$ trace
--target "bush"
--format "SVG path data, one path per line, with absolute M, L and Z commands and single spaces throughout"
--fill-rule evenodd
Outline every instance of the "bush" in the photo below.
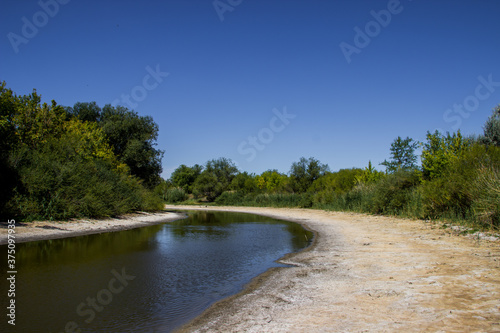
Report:
M 375 193 L 375 185 L 366 185 L 360 184 L 352 190 L 341 197 L 343 206 L 342 210 L 371 213 L 373 210 L 373 204 Z
M 374 191 L 373 204 L 371 208 L 371 213 L 395 215 L 402 214 L 408 215 L 407 209 L 411 205 L 411 201 L 414 196 L 413 192 L 415 188 L 420 182 L 420 171 L 407 171 L 401 170 L 389 175 L 383 179 L 376 183 Z
M 239 192 L 223 192 L 215 201 L 215 203 L 219 205 L 229 205 L 227 206 L 243 205 L 244 200 L 245 198 L 243 194 Z
M 477 217 L 479 223 L 491 229 L 499 229 L 500 225 L 500 168 L 497 164 L 495 168 L 494 166 L 488 167 L 484 167 L 479 170 L 477 178 L 474 185 L 475 190 L 474 193 L 475 195 L 473 205 L 472 205 Z
M 71 143 L 62 139 L 51 139 L 37 149 L 31 150 L 21 149 L 11 156 L 17 167 L 20 177 L 20 184 L 17 188 L 15 194 L 9 203 L 10 211 L 14 214 L 29 220 L 40 219 L 66 219 L 74 217 L 105 217 L 114 216 L 138 210 L 157 210 L 162 208 L 161 200 L 150 191 L 144 188 L 139 179 L 117 169 L 110 160 L 90 158 L 74 154 Z
M 442 176 L 429 181 L 425 181 L 421 189 L 423 204 L 424 216 L 434 218 L 448 218 L 462 220 L 469 220 L 472 224 L 475 216 L 474 209 L 474 201 L 492 193 L 487 194 L 478 192 L 483 192 L 483 188 L 478 188 L 479 184 L 477 178 L 489 168 L 488 166 L 492 168 L 496 165 L 500 165 L 500 148 L 491 146 L 487 147 L 483 145 L 475 144 L 468 147 L 462 154 L 461 158 L 451 162 L 443 172 Z M 482 177 L 484 184 L 489 183 Z
M 188 199 L 188 195 L 183 189 L 177 188 L 170 188 L 165 191 L 164 200 L 169 203 L 176 203 L 184 201 Z

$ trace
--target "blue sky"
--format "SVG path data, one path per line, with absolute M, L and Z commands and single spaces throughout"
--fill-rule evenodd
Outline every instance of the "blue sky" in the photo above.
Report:
M 493 0 L 457 1 L 404 0 L 364 1 L 289 0 L 283 1 L 248 0 L 104 1 L 52 0 L 32 1 L 4 0 L 0 6 L 0 79 L 18 94 L 28 94 L 35 87 L 45 101 L 56 100 L 59 104 L 72 106 L 76 102 L 96 101 L 100 105 L 118 103 L 132 108 L 140 114 L 152 116 L 160 128 L 158 148 L 165 150 L 163 165 L 165 179 L 180 164 L 202 164 L 211 158 L 226 157 L 232 159 L 242 171 L 261 173 L 269 168 L 288 173 L 291 164 L 303 156 L 317 158 L 332 169 L 366 166 L 370 159 L 376 166 L 389 156 L 390 143 L 398 136 L 424 140 L 427 130 L 456 131 L 459 127 L 464 134 L 479 134 L 493 107 L 500 103 L 500 19 L 500 2 Z

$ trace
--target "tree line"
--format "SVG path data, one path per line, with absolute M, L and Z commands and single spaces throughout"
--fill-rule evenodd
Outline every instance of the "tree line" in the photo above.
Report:
M 18 96 L 2 82 L 0 88 L 0 216 L 10 218 L 16 217 L 23 220 L 43 219 L 66 219 L 74 217 L 99 217 L 112 216 L 134 211 L 162 209 L 163 202 L 154 192 L 154 188 L 161 183 L 161 159 L 163 152 L 155 148 L 159 128 L 151 117 L 144 117 L 123 107 L 107 105 L 102 108 L 95 103 L 77 103 L 72 107 L 60 106 L 53 100 L 51 104 L 41 103 L 41 96 L 34 91 L 28 95 Z
M 408 137 L 395 139 L 390 148 L 390 159 L 381 163 L 386 171 L 378 171 L 369 160 L 367 167 L 346 169 L 332 172 L 327 165 L 312 157 L 302 158 L 292 164 L 287 174 L 271 169 L 260 174 L 241 173 L 230 159 L 224 158 L 209 160 L 205 165 L 179 166 L 167 181 L 163 181 L 155 190 L 166 201 L 172 203 L 190 203 L 211 202 L 222 205 L 293 207 L 314 208 L 342 211 L 351 211 L 378 214 L 396 215 L 406 217 L 432 219 L 446 219 L 465 223 L 479 228 L 500 229 L 500 106 L 497 106 L 484 125 L 484 133 L 478 136 L 465 137 L 458 131 L 453 133 L 427 132 L 425 142 L 418 142 Z M 421 148 L 420 161 L 417 152 Z
M 408 137 L 395 139 L 390 148 L 390 158 L 381 163 L 386 171 L 379 171 L 368 161 L 368 167 L 331 171 L 329 166 L 312 157 L 300 159 L 292 164 L 289 171 L 285 173 L 272 169 L 256 174 L 240 171 L 230 159 L 220 158 L 208 161 L 203 165 L 179 166 L 167 181 L 161 178 L 163 152 L 156 148 L 159 128 L 150 116 L 141 116 L 125 107 L 106 105 L 101 108 L 95 103 L 77 103 L 71 107 L 44 103 L 34 89 L 32 94 L 18 96 L 2 82 L 0 86 L 0 212 L 1 218 L 38 219 L 68 219 L 74 217 L 107 217 L 140 210 L 161 210 L 164 203 L 212 203 L 222 205 L 234 205 L 313 208 L 395 215 L 418 218 L 447 219 L 466 222 L 476 227 L 495 229 L 500 228 L 500 106 L 496 107 L 484 126 L 484 133 L 478 136 L 464 137 L 459 131 L 452 133 L 427 132 L 425 142 L 418 142 Z M 421 149 L 420 159 L 416 152 Z

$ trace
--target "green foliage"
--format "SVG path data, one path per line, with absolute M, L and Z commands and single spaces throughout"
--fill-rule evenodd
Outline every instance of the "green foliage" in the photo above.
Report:
M 245 194 L 254 192 L 258 191 L 257 183 L 256 178 L 254 175 L 249 174 L 246 172 L 241 172 L 243 173 L 238 173 L 233 179 L 230 185 L 230 190 L 237 191 L 237 192 Z
M 478 174 L 474 183 L 473 189 L 474 201 L 472 207 L 477 216 L 478 222 L 488 228 L 493 229 L 500 229 L 500 164 L 495 164 L 488 167 L 483 166 L 478 170 Z
M 420 171 L 416 170 L 411 171 L 407 171 L 400 169 L 377 182 L 374 189 L 374 193 L 373 202 L 371 208 L 371 213 L 394 215 L 410 215 L 408 207 L 415 194 L 413 193 L 416 189 L 416 186 L 420 184 Z
M 434 179 L 442 176 L 449 164 L 461 158 L 463 153 L 473 142 L 473 140 L 465 138 L 461 135 L 460 131 L 452 134 L 448 133 L 444 136 L 436 130 L 432 135 L 429 131 L 427 134 L 427 142 L 423 144 L 425 145 L 422 153 L 422 163 L 423 175 L 425 179 Z
M 9 162 L 9 156 L 18 143 L 14 118 L 16 114 L 16 107 L 17 99 L 12 91 L 12 90 L 6 88 L 5 81 L 0 84 L 0 190 L 0 216 L 7 215 L 7 209 L 5 206 L 9 199 L 13 196 L 13 192 L 17 182 L 18 178 L 17 172 Z
M 214 159 L 207 162 L 204 170 L 197 178 L 193 187 L 193 193 L 199 197 L 205 197 L 209 201 L 213 201 L 225 191 L 229 190 L 230 185 L 237 174 L 238 170 L 232 161 L 226 158 L 220 158 L 218 159 Z
M 100 217 L 113 216 L 137 210 L 161 209 L 160 200 L 155 200 L 150 192 L 145 191 L 137 178 L 121 173 L 113 166 L 111 161 L 103 159 L 89 159 L 82 155 L 74 155 L 75 148 L 74 143 L 63 136 L 59 139 L 50 139 L 38 150 L 20 150 L 14 156 L 21 177 L 16 196 L 11 201 L 11 210 L 18 209 L 16 213 L 29 219 L 65 219 L 77 216 Z
M 29 220 L 34 219 L 65 219 L 78 216 L 101 217 L 117 215 L 138 210 L 154 210 L 161 209 L 163 204 L 159 198 L 143 186 L 143 180 L 130 174 L 130 168 L 115 155 L 107 135 L 99 124 L 87 116 L 81 120 L 53 101 L 51 105 L 41 104 L 41 97 L 34 92 L 26 96 L 17 96 L 2 83 L 0 87 L 0 129 L 2 136 L 0 140 L 2 158 L 1 167 L 1 181 L 3 188 L 0 205 L 0 213 L 5 216 Z
M 287 175 L 280 173 L 276 170 L 269 170 L 264 172 L 260 175 L 256 177 L 256 183 L 258 188 L 269 193 L 286 192 L 288 188 L 289 182 Z
M 482 142 L 489 145 L 491 144 L 500 147 L 500 104 L 493 109 L 492 114 L 487 121 L 484 126 L 484 135 L 481 139 Z
M 418 148 L 418 142 L 416 142 L 412 139 L 408 137 L 405 140 L 398 136 L 391 145 L 390 152 L 391 150 L 391 157 L 390 162 L 386 160 L 380 164 L 386 166 L 386 171 L 389 173 L 393 173 L 400 170 L 412 170 L 417 168 L 417 156 L 414 151 Z
M 245 199 L 245 195 L 241 192 L 223 192 L 217 199 L 216 197 L 215 203 L 219 205 L 233 206 L 242 205 Z
M 461 152 L 461 157 L 450 161 L 442 172 L 442 177 L 432 179 L 424 182 L 421 188 L 423 196 L 425 215 L 432 218 L 443 216 L 465 220 L 474 216 L 473 208 L 475 200 L 478 196 L 477 191 L 482 191 L 482 188 L 477 188 L 477 180 L 480 174 L 479 171 L 486 167 L 494 168 L 495 165 L 500 165 L 500 148 L 492 146 L 488 147 L 480 144 L 474 144 L 469 146 Z
M 227 189 L 215 174 L 203 172 L 196 182 L 199 188 L 206 186 L 203 193 L 209 198 L 216 198 L 215 203 L 222 205 L 316 208 L 342 211 L 350 211 L 418 218 L 449 219 L 460 223 L 464 222 L 474 227 L 500 229 L 500 148 L 494 142 L 494 131 L 488 130 L 490 141 L 478 140 L 463 137 L 460 132 L 443 135 L 438 132 L 427 134 L 427 141 L 423 143 L 422 170 L 416 164 L 416 155 L 417 143 L 411 139 L 398 137 L 391 146 L 391 160 L 381 163 L 387 167 L 388 173 L 377 171 L 370 162 L 365 169 L 343 169 L 336 172 L 329 172 L 327 166 L 312 158 L 307 159 L 303 158 L 292 164 L 289 178 L 275 170 L 269 170 L 257 176 L 244 173 L 237 174 Z M 488 124 L 496 122 L 497 112 L 488 120 Z M 492 124 L 484 127 L 492 128 Z
M 177 203 L 182 202 L 188 199 L 188 195 L 183 189 L 179 188 L 172 187 L 172 188 L 167 189 L 164 196 L 164 200 L 168 203 Z
M 310 194 L 302 193 L 304 194 L 288 193 L 272 193 L 274 194 L 264 193 L 260 194 L 250 193 L 245 195 L 238 192 L 225 192 L 214 201 L 219 205 L 245 206 L 266 207 L 296 207 L 307 208 L 311 207 L 312 203 Z
M 356 184 L 371 184 L 375 183 L 381 179 L 384 178 L 385 174 L 384 172 L 378 171 L 373 167 L 371 162 L 370 160 L 368 166 L 364 169 L 360 175 L 356 176 L 355 180 Z
M 290 181 L 291 189 L 296 193 L 301 193 L 306 192 L 315 180 L 325 175 L 329 170 L 328 164 L 321 164 L 320 161 L 315 159 L 311 157 L 307 159 L 303 157 L 297 162 L 294 162 L 291 167 L 290 172 Z
M 309 188 L 309 192 L 332 192 L 340 194 L 345 193 L 349 191 L 354 187 L 356 183 L 356 179 L 363 174 L 363 170 L 358 168 L 353 168 L 349 169 L 342 169 L 337 172 L 332 173 L 330 172 L 326 173 L 323 177 L 317 178 Z
M 171 179 L 173 186 L 178 187 L 182 189 L 188 193 L 193 193 L 193 186 L 197 178 L 201 173 L 204 167 L 197 164 L 192 167 L 189 167 L 185 165 L 180 165 L 172 174 L 170 179 Z
M 106 104 L 102 109 L 94 102 L 90 103 L 77 103 L 72 107 L 65 108 L 66 113 L 73 117 L 83 121 L 96 123 L 102 129 L 105 134 L 107 141 L 120 162 L 125 163 L 129 168 L 131 173 L 143 180 L 145 186 L 152 189 L 161 182 L 160 172 L 162 172 L 161 161 L 164 152 L 154 148 L 158 135 L 158 126 L 150 116 L 140 116 L 135 112 L 121 106 L 115 107 Z

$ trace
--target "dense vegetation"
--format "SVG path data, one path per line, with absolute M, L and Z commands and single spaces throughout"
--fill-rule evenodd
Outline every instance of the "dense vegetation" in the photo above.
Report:
M 460 132 L 443 134 L 437 132 L 427 133 L 425 142 L 417 142 L 410 138 L 396 138 L 390 148 L 391 158 L 380 164 L 386 167 L 386 172 L 377 171 L 369 161 L 366 168 L 343 169 L 332 173 L 327 166 L 313 158 L 302 158 L 297 162 L 293 163 L 288 174 L 281 173 L 276 170 L 269 170 L 259 175 L 240 172 L 230 160 L 224 158 L 208 161 L 205 166 L 196 165 L 192 167 L 182 165 L 176 169 L 169 180 L 163 182 L 156 190 L 167 201 L 173 203 L 184 202 L 188 203 L 211 202 L 222 205 L 235 205 L 314 208 L 382 214 L 431 219 L 446 219 L 465 223 L 476 228 L 487 229 L 500 229 L 500 109 L 499 105 L 484 125 L 484 134 L 478 137 L 463 137 Z M 422 149 L 419 163 L 417 149 Z
M 427 133 L 425 142 L 417 142 L 410 138 L 396 138 L 390 148 L 390 159 L 383 162 L 384 172 L 376 170 L 369 161 L 366 168 L 343 169 L 333 172 L 324 164 L 314 158 L 303 158 L 292 164 L 288 174 L 271 169 L 259 175 L 239 171 L 231 160 L 224 158 L 210 160 L 203 165 L 179 166 L 167 181 L 160 178 L 162 151 L 155 148 L 159 128 L 150 117 L 145 117 L 123 107 L 99 106 L 95 103 L 77 103 L 72 107 L 63 107 L 52 101 L 51 105 L 42 102 L 35 90 L 31 95 L 17 96 L 1 82 L 0 92 L 0 216 L 27 220 L 40 219 L 65 219 L 73 217 L 106 217 L 139 210 L 156 210 L 162 208 L 162 202 L 209 203 L 233 205 L 316 208 L 433 219 L 451 219 L 484 229 L 500 229 L 500 106 L 496 107 L 484 126 L 484 133 L 477 137 L 463 137 L 460 132 L 443 134 L 438 132 Z M 421 149 L 420 163 L 416 152 Z
M 26 96 L 17 96 L 2 82 L 0 86 L 0 186 L 0 214 L 4 217 L 15 217 L 26 220 L 39 219 L 64 219 L 81 216 L 94 217 L 112 216 L 138 210 L 154 210 L 162 208 L 162 200 L 152 191 L 160 182 L 162 152 L 154 148 L 159 128 L 150 117 L 142 117 L 127 108 L 106 106 L 102 109 L 94 103 L 78 103 L 71 107 L 60 106 L 54 101 L 49 105 L 41 102 L 41 97 L 35 92 Z

